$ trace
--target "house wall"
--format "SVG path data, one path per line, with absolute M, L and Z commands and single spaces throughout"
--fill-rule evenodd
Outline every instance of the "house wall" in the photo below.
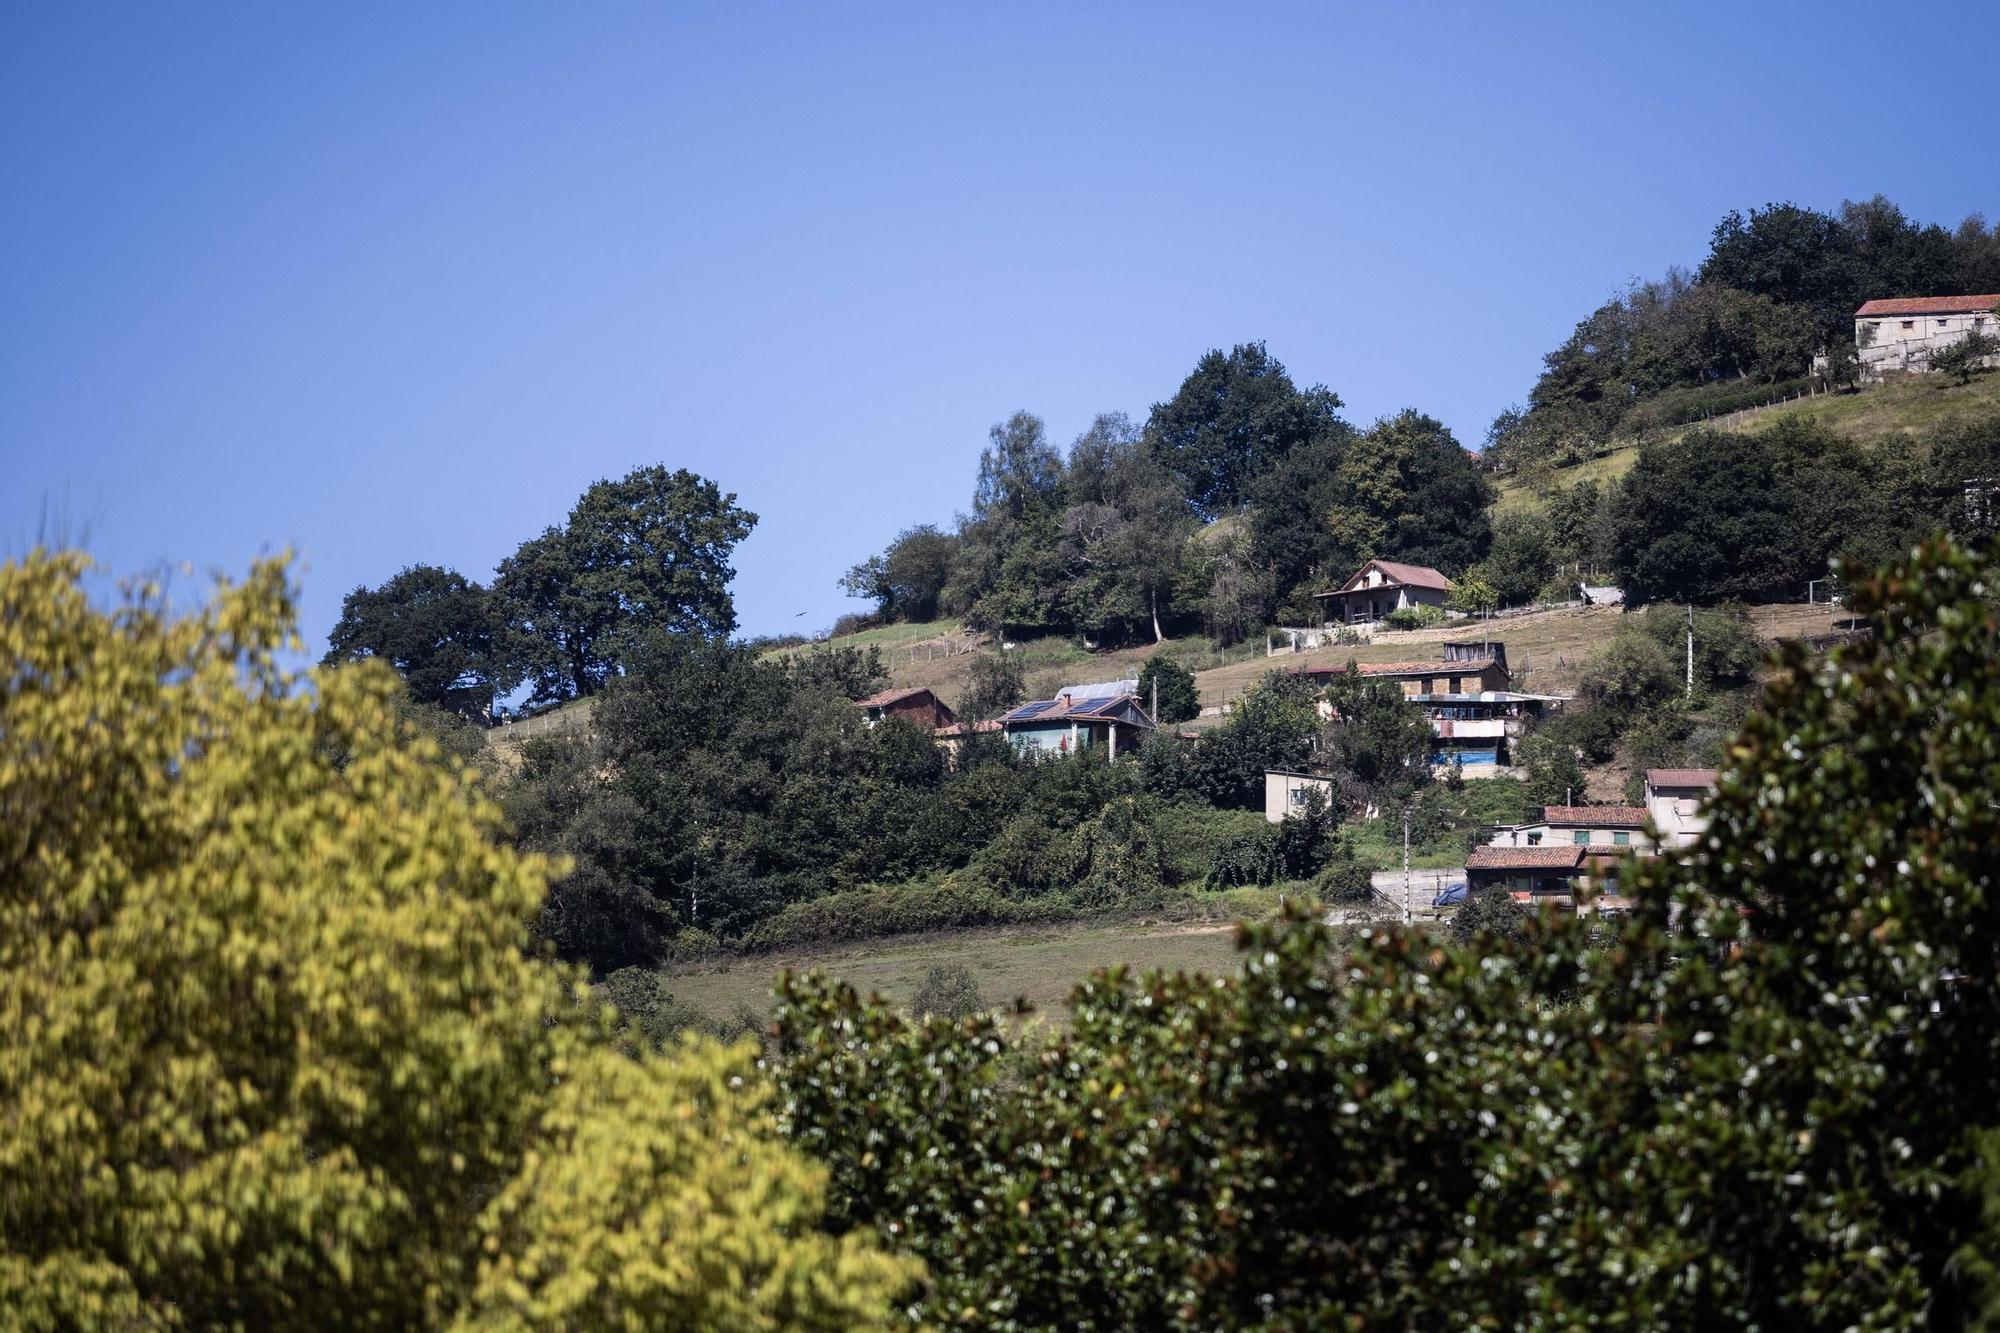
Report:
M 1627 851 L 1650 851 L 1653 846 L 1652 838 L 1643 830 L 1602 828 L 1544 821 L 1502 830 L 1495 834 L 1490 845 L 1501 846 L 1567 846 L 1582 845 L 1591 848 L 1593 855 L 1601 851 L 1621 854 Z M 1626 843 L 1617 842 L 1617 834 L 1627 834 Z M 1578 842 L 1579 834 L 1584 835 L 1584 841 Z
M 1333 795 L 1333 784 L 1329 778 L 1287 773 L 1266 771 L 1265 780 L 1265 818 L 1272 823 L 1280 823 L 1289 814 L 1301 808 L 1294 802 L 1303 798 L 1303 793 L 1314 788 L 1322 790 L 1331 802 Z
M 1865 373 L 1879 373 L 1885 370 L 1928 371 L 1930 355 L 1951 346 L 1975 329 L 1990 336 L 2000 332 L 2000 321 L 1994 312 L 1968 312 L 1964 313 L 1859 318 L 1855 320 L 1856 347 Z M 2000 358 L 1988 357 L 1987 364 L 1992 365 Z
M 1662 843 L 1667 846 L 1682 847 L 1692 844 L 1706 828 L 1707 818 L 1698 812 L 1707 791 L 1688 788 L 1670 788 L 1656 789 L 1648 786 L 1645 803 L 1654 824 L 1660 831 Z

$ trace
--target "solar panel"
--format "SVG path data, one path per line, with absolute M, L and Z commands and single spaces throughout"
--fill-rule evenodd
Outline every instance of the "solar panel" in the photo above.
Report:
M 1011 718 L 1026 719 L 1037 717 L 1051 708 L 1056 706 L 1057 700 L 1031 702 L 1021 706 L 1007 715 Z

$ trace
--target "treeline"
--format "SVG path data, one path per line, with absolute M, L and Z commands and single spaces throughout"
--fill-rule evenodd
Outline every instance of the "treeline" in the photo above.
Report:
M 1974 213 L 1954 231 L 1912 221 L 1880 195 L 1829 214 L 1786 203 L 1726 216 L 1714 230 L 1708 254 L 1693 275 L 1675 268 L 1659 281 L 1640 283 L 1598 307 L 1550 354 L 1525 406 L 1501 413 L 1489 431 L 1485 456 L 1494 464 L 1531 471 L 1588 458 L 1611 439 L 1745 405 L 1733 386 L 1803 381 L 1817 352 L 1830 356 L 1824 378 L 1832 385 L 1851 384 L 1857 371 L 1852 314 L 1865 300 L 1888 297 L 1981 294 L 2000 291 L 2000 229 Z
M 493 699 L 528 684 L 531 704 L 549 704 L 594 693 L 620 672 L 640 646 L 656 636 L 717 640 L 736 629 L 729 557 L 758 521 L 707 478 L 655 465 L 588 487 L 561 525 L 551 527 L 502 561 L 489 587 L 444 567 L 411 565 L 377 588 L 359 587 L 346 596 L 324 663 L 377 658 L 397 668 L 417 702 L 461 713 L 482 712 Z
M 1873 566 L 1892 558 L 1940 526 L 1971 540 L 1993 532 L 2000 512 L 1985 489 L 2000 472 L 2000 418 L 1951 424 L 1872 445 L 1857 444 L 1809 418 L 1792 417 L 1761 431 L 1742 433 L 1699 427 L 1641 445 L 1632 472 L 1606 483 L 1591 479 L 1546 490 L 1540 512 L 1502 514 L 1494 520 L 1490 554 L 1473 571 L 1505 606 L 1574 595 L 1577 568 L 1622 587 L 1628 603 L 1761 601 L 1801 598 L 1814 580 L 1831 582 L 1831 563 L 1848 557 Z
M 841 585 L 853 595 L 873 599 L 881 620 L 925 621 L 946 614 L 1015 637 L 1065 633 L 1105 644 L 1140 642 L 1200 629 L 1229 644 L 1272 622 L 1313 623 L 1312 595 L 1377 556 L 1431 565 L 1454 577 L 1486 553 L 1488 488 L 1474 460 L 1438 421 L 1411 410 L 1360 431 L 1339 417 L 1340 399 L 1324 386 L 1300 388 L 1260 343 L 1206 354 L 1170 400 L 1155 405 L 1142 428 L 1120 414 L 1103 415 L 1062 454 L 1048 441 L 1042 421 L 1025 411 L 994 427 L 980 460 L 971 506 L 949 532 L 927 524 L 905 530 L 880 554 L 849 571 Z
M 883 682 L 875 653 L 821 648 L 775 662 L 716 639 L 658 635 L 597 696 L 588 734 L 537 738 L 522 744 L 519 769 L 500 777 L 499 796 L 521 846 L 569 858 L 574 870 L 553 885 L 535 926 L 562 957 L 586 963 L 599 975 L 719 947 L 766 948 L 812 940 L 1171 909 L 1194 889 L 1305 880 L 1331 899 L 1366 891 L 1335 842 L 1341 824 L 1362 811 L 1415 799 L 1430 784 L 1428 722 L 1394 685 L 1348 677 L 1335 684 L 1333 717 L 1321 717 L 1319 688 L 1279 672 L 1249 694 L 1227 723 L 1191 741 L 1163 732 L 1115 765 L 1089 750 L 1056 759 L 1021 758 L 1001 735 L 975 734 L 949 755 L 928 731 L 894 718 L 869 727 L 851 701 Z M 1342 775 L 1335 800 L 1277 828 L 1262 819 L 1264 770 L 1310 764 Z

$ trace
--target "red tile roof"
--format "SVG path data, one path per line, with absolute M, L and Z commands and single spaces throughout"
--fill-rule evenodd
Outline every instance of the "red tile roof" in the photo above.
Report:
M 886 690 L 868 698 L 856 701 L 856 706 L 863 708 L 882 708 L 903 700 L 922 695 L 928 695 L 933 692 L 925 687 Z
M 1601 805 L 1597 806 L 1543 806 L 1543 821 L 1552 824 L 1589 826 L 1642 828 L 1650 817 L 1643 807 Z
M 1647 770 L 1645 774 L 1646 784 L 1651 787 L 1694 787 L 1712 789 L 1716 783 L 1717 773 L 1716 769 L 1684 769 L 1663 768 Z
M 1466 865 L 1468 869 L 1581 869 L 1586 848 L 1573 845 L 1561 847 L 1529 847 L 1523 848 L 1482 846 L 1474 848 L 1468 855 Z
M 1896 298 L 1871 300 L 1865 303 L 1855 312 L 1858 317 L 1991 312 L 2000 306 L 2000 294 L 1959 296 Z

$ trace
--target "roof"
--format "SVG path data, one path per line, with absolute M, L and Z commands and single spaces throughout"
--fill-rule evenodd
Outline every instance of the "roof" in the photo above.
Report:
M 1359 674 L 1364 677 L 1422 675 L 1451 675 L 1476 674 L 1497 665 L 1497 659 L 1488 657 L 1453 661 L 1440 660 L 1413 662 L 1357 663 Z M 1346 664 L 1306 666 L 1302 673 L 1308 676 L 1333 676 L 1346 673 Z
M 1059 699 L 1066 694 L 1077 700 L 1092 698 L 1109 698 L 1138 694 L 1138 678 L 1128 678 L 1113 681 L 1076 685 L 1063 685 L 1052 696 Z
M 1135 694 L 1125 694 L 1110 697 L 1077 699 L 1066 705 L 1061 698 L 1026 703 L 1005 714 L 1000 720 L 1001 724 L 1034 723 L 1067 720 L 1113 722 L 1121 720 L 1128 704 L 1143 720 L 1146 716 Z M 1143 725 L 1151 725 L 1150 718 Z
M 2000 306 L 2000 294 L 1916 297 L 1869 300 L 1856 310 L 1856 317 L 1990 312 Z
M 1717 769 L 1696 769 L 1663 768 L 1646 770 L 1645 781 L 1649 787 L 1691 787 L 1711 789 L 1716 785 Z
M 1478 846 L 1467 855 L 1466 864 L 1467 869 L 1582 869 L 1585 850 L 1582 846 L 1571 845 L 1556 847 L 1527 847 L 1523 848 Z
M 933 735 L 940 738 L 957 738 L 972 735 L 998 732 L 1002 730 L 1001 721 L 989 719 L 975 722 L 958 722 L 934 728 Z
M 1396 584 L 1430 588 L 1447 592 L 1452 586 L 1451 581 L 1439 571 L 1430 567 L 1384 560 L 1372 560 L 1365 564 L 1336 589 L 1313 595 L 1317 597 L 1335 596 L 1355 589 L 1355 585 L 1370 568 L 1378 569 Z
M 1642 828 L 1649 820 L 1648 812 L 1642 807 L 1601 805 L 1597 806 L 1543 806 L 1542 822 L 1554 825 L 1581 825 L 1601 827 L 1621 827 Z
M 856 706 L 863 708 L 882 708 L 903 700 L 933 693 L 928 687 L 917 687 L 886 690 L 870 697 L 856 701 Z

